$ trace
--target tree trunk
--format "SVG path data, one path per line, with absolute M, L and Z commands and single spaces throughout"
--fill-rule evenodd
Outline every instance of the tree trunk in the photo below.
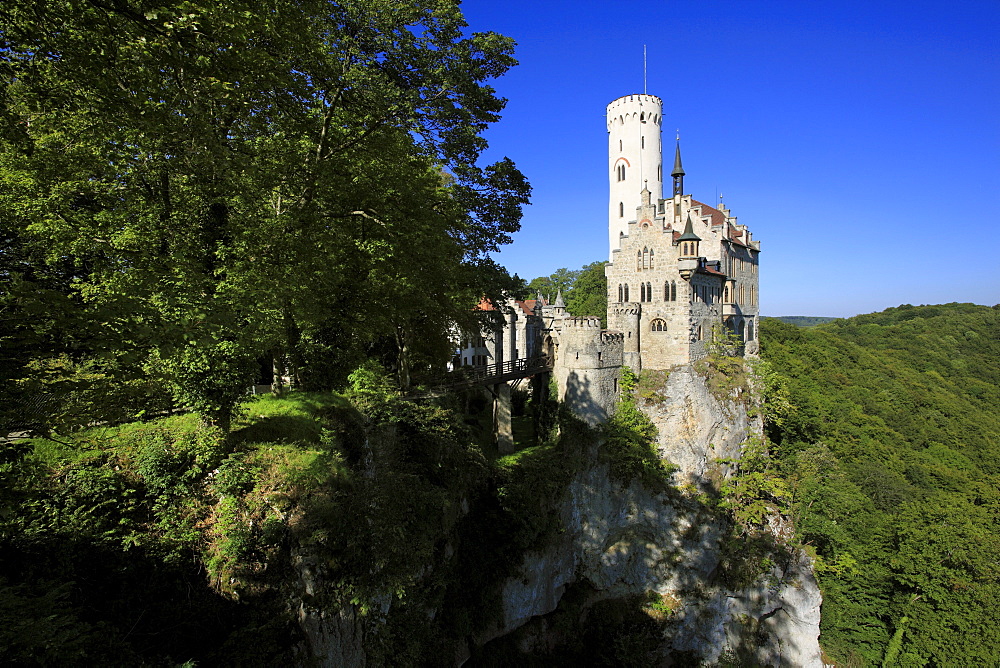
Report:
M 397 326 L 395 330 L 395 335 L 397 347 L 397 372 L 399 385 L 402 390 L 408 389 L 410 385 L 410 374 L 408 338 L 403 327 Z
M 284 389 L 283 379 L 284 371 L 284 355 L 280 349 L 274 349 L 271 354 L 272 360 L 272 374 L 271 391 L 274 396 L 282 396 Z

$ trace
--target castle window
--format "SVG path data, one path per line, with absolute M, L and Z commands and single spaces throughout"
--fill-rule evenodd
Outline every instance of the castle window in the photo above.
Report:
M 642 268 L 645 269 L 649 268 L 649 249 L 644 247 L 642 254 Z
M 640 114 L 640 122 L 642 123 L 646 123 L 645 115 L 644 112 Z
M 619 205 L 619 217 L 623 217 L 624 215 L 624 207 L 622 202 L 620 202 Z
M 747 340 L 750 341 L 754 340 L 754 325 L 752 320 L 747 321 L 747 327 L 746 331 L 747 335 Z
M 628 284 L 624 284 L 624 302 L 628 302 L 629 300 L 629 288 Z
M 697 331 L 697 340 L 701 341 L 702 339 L 703 341 L 703 327 L 699 324 Z
M 641 251 L 637 251 L 637 271 L 642 269 L 642 253 Z
M 619 150 L 622 151 L 623 149 L 623 145 L 622 140 L 619 140 Z
M 600 351 L 598 351 L 597 355 L 597 359 L 599 363 L 602 359 L 602 354 L 604 354 Z
M 645 149 L 644 136 L 641 136 L 641 149 Z
M 646 298 L 646 293 L 645 284 L 640 283 L 640 290 L 641 292 L 640 297 L 640 301 L 644 303 L 647 299 Z
M 654 268 L 654 250 L 650 248 L 649 257 L 649 268 L 652 269 Z
M 670 301 L 670 285 L 668 281 L 665 281 L 664 286 L 664 301 Z
M 619 284 L 618 289 L 618 301 L 619 303 L 623 302 L 623 288 L 621 284 Z
M 652 290 L 651 283 L 647 282 L 646 285 L 646 290 L 647 300 L 645 301 L 652 302 Z
M 659 332 L 666 331 L 667 328 L 666 323 L 664 320 L 658 318 L 651 321 L 651 331 Z

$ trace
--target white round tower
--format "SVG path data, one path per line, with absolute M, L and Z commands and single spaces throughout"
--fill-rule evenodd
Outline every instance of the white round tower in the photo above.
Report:
M 628 233 L 627 222 L 635 217 L 635 209 L 640 203 L 640 194 L 644 186 L 650 190 L 652 203 L 662 198 L 662 185 L 663 175 L 661 145 L 662 100 L 656 96 L 645 94 L 634 94 L 620 97 L 607 106 L 607 122 L 609 141 L 609 169 L 610 196 L 609 205 L 609 244 L 611 253 L 618 248 L 620 235 Z

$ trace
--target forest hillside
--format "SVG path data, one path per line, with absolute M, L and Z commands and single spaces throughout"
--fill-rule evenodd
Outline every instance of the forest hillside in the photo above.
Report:
M 791 507 L 801 539 L 816 552 L 818 576 L 824 596 L 821 643 L 838 666 L 1000 665 L 1000 568 L 1000 417 L 995 410 L 1000 400 L 1000 308 L 954 303 L 937 306 L 902 306 L 804 329 L 771 318 L 762 321 L 762 355 L 780 377 L 791 405 L 785 417 L 769 428 L 774 452 L 792 494 Z

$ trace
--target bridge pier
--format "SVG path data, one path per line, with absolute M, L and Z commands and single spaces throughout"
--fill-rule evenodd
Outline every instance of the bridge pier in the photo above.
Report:
M 507 382 L 501 382 L 492 387 L 493 403 L 493 413 L 494 431 L 499 455 L 506 455 L 514 452 L 514 443 L 512 425 L 511 387 Z

